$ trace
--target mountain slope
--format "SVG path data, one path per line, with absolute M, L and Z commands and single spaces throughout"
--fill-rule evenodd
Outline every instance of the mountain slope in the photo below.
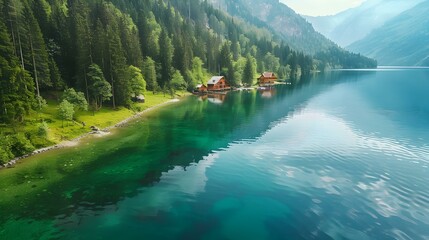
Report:
M 429 1 L 424 1 L 413 8 L 404 12 L 398 16 L 390 20 L 383 26 L 375 30 L 365 38 L 349 46 L 348 49 L 377 59 L 381 65 L 394 65 L 417 66 L 429 66 L 429 19 L 427 14 L 429 11 Z
M 222 9 L 234 16 L 237 16 L 253 23 L 259 21 L 259 25 L 261 21 L 272 29 L 274 33 L 278 34 L 293 48 L 308 54 L 314 54 L 320 51 L 326 50 L 333 47 L 337 47 L 337 45 L 319 33 L 314 30 L 311 24 L 307 22 L 304 18 L 297 14 L 290 8 L 277 0 L 209 0 L 214 6 Z
M 335 15 L 318 17 L 304 16 L 313 26 L 316 30 L 341 46 L 345 47 L 363 38 L 373 30 L 381 26 L 389 20 L 403 12 L 415 6 L 424 0 L 368 0 L 359 6 L 339 13 Z

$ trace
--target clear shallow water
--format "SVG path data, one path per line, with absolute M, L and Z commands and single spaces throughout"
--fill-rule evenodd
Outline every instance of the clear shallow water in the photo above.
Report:
M 225 96 L 211 96 L 207 99 L 192 97 L 148 115 L 138 122 L 106 138 L 88 142 L 79 147 L 46 153 L 27 160 L 15 169 L 0 172 L 0 239 L 38 239 L 42 238 L 81 239 L 429 239 L 429 69 L 397 70 L 388 69 L 380 71 L 353 71 L 335 72 L 289 85 L 278 86 L 274 91 L 232 92 Z

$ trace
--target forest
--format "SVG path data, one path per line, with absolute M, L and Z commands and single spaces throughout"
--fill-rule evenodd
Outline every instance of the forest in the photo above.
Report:
M 342 50 L 326 51 L 310 56 L 290 48 L 284 40 L 269 28 L 250 24 L 246 19 L 234 18 L 210 5 L 207 1 L 193 0 L 23 0 L 0 0 L 0 122 L 2 126 L 0 134 L 0 163 L 33 150 L 38 145 L 30 133 L 17 134 L 20 125 L 24 124 L 29 114 L 41 111 L 55 92 L 55 96 L 60 108 L 59 115 L 62 120 L 73 118 L 72 109 L 96 112 L 102 108 L 103 104 L 113 108 L 122 107 L 131 108 L 135 97 L 146 92 L 168 92 L 173 94 L 178 90 L 192 90 L 198 83 L 205 83 L 209 75 L 224 75 L 232 86 L 253 85 L 256 74 L 266 71 L 276 72 L 281 79 L 293 79 L 307 76 L 312 72 L 333 68 L 359 68 L 377 66 L 374 60 Z M 46 138 L 47 125 L 42 119 L 37 132 L 39 138 Z

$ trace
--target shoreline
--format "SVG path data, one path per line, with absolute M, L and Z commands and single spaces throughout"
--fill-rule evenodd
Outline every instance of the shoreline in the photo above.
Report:
M 61 141 L 60 143 L 42 148 L 37 149 L 32 152 L 15 158 L 4 164 L 0 164 L 0 171 L 5 168 L 9 168 L 14 167 L 15 164 L 19 162 L 19 161 L 38 154 L 56 149 L 77 146 L 80 140 L 89 136 L 97 135 L 102 136 L 109 134 L 111 129 L 127 126 L 126 125 L 130 122 L 140 117 L 146 113 L 153 110 L 172 103 L 178 102 L 181 100 L 175 98 L 148 108 L 133 115 L 113 125 L 104 128 L 98 131 L 91 131 L 83 134 L 73 139 Z

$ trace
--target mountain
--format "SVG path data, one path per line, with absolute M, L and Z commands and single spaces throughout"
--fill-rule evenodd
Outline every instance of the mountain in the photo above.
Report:
M 377 59 L 381 65 L 421 66 L 429 66 L 429 19 L 428 15 L 429 9 L 429 1 L 424 1 L 387 22 L 381 27 L 375 30 L 363 39 L 349 46 L 348 49 Z
M 380 27 L 389 20 L 403 12 L 415 6 L 424 0 L 367 0 L 364 3 L 357 7 L 346 10 L 335 15 L 314 17 L 310 16 L 304 16 L 313 26 L 315 30 L 321 33 L 325 36 L 341 46 L 345 47 L 363 38 L 376 28 Z
M 304 18 L 297 14 L 290 8 L 277 0 L 209 0 L 214 6 L 226 11 L 231 15 L 242 18 L 255 24 L 268 26 L 273 32 L 273 34 L 278 34 L 293 48 L 308 54 L 314 54 L 320 51 L 326 50 L 333 47 L 336 48 L 336 44 L 314 30 L 311 24 L 307 22 Z
M 307 22 L 304 18 L 294 12 L 293 10 L 277 0 L 206 0 L 211 4 L 236 18 L 241 19 L 245 22 L 251 23 L 257 26 L 266 28 L 272 32 L 266 34 L 265 38 L 272 37 L 280 37 L 283 44 L 287 44 L 293 49 L 303 53 L 314 56 L 313 62 L 317 68 L 321 70 L 333 68 L 359 68 L 376 67 L 376 61 L 363 56 L 359 54 L 355 54 L 341 48 L 336 44 L 314 30 L 311 24 Z

